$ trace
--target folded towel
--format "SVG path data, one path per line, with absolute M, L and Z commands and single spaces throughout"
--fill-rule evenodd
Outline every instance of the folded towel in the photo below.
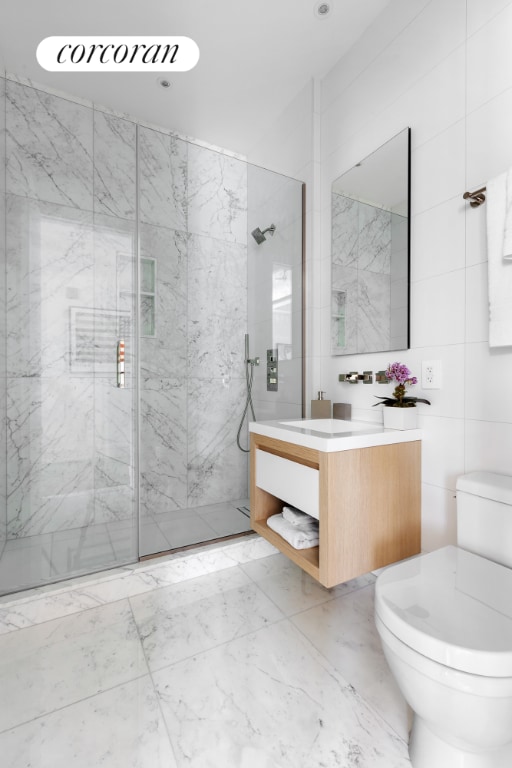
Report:
M 267 518 L 267 525 L 277 533 L 291 545 L 294 549 L 304 549 L 316 546 L 319 542 L 318 526 L 316 530 L 300 530 L 297 526 L 290 523 L 284 519 L 282 514 L 277 514 Z
M 301 511 L 294 507 L 290 506 L 284 506 L 282 510 L 283 518 L 293 525 L 299 525 L 315 523 L 318 527 L 318 520 L 306 513 Z
M 489 298 L 489 347 L 500 347 L 512 345 L 512 169 L 487 183 L 487 233 L 488 255 Z

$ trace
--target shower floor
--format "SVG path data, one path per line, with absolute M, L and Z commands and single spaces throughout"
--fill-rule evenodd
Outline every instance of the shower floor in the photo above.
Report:
M 135 539 L 132 520 L 122 520 L 8 540 L 0 556 L 0 595 L 66 578 L 70 575 L 80 575 L 94 572 L 107 567 L 135 561 L 138 555 L 133 550 Z M 143 557 L 250 531 L 248 514 L 249 502 L 247 498 L 233 501 L 141 517 L 139 536 L 139 556 Z
M 148 555 L 209 541 L 223 537 L 246 532 L 250 530 L 249 511 L 249 499 L 241 499 L 194 508 L 182 509 L 143 517 L 141 521 L 139 546 L 140 556 Z

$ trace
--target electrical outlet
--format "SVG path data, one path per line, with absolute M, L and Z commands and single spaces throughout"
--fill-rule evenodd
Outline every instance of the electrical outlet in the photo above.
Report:
M 422 361 L 422 379 L 421 384 L 423 389 L 442 389 L 442 363 L 439 359 L 434 361 Z

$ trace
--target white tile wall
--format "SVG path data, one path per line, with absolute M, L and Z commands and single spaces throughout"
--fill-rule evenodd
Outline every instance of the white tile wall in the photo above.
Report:
M 488 285 L 488 279 L 487 262 L 482 263 L 469 266 L 466 270 L 466 342 L 483 342 L 488 341 L 489 333 Z
M 468 35 L 471 35 L 491 20 L 509 5 L 509 0 L 487 0 L 484 4 L 478 0 L 467 0 L 467 29 Z
M 512 7 L 509 3 L 495 16 L 491 18 L 473 34 L 467 40 L 467 68 L 468 90 L 467 108 L 469 113 L 510 88 L 510 74 L 512 67 L 512 50 L 510 44 L 510 30 L 512 26 Z M 484 50 L 485 56 L 481 57 Z M 496 6 L 496 3 L 488 3 Z
M 422 545 L 426 551 L 456 540 L 456 521 L 454 491 L 457 474 L 482 468 L 512 474 L 512 397 L 512 347 L 489 351 L 485 206 L 473 210 L 461 199 L 464 190 L 478 187 L 512 165 L 512 54 L 509 42 L 512 19 L 512 1 L 492 0 L 484 4 L 477 0 L 433 1 L 408 3 L 392 2 L 353 48 L 321 81 L 321 221 L 314 235 L 312 261 L 317 289 L 310 310 L 314 327 L 312 335 L 316 377 L 332 400 L 353 403 L 353 413 L 363 418 L 381 418 L 380 409 L 371 409 L 375 396 L 389 390 L 385 386 L 349 387 L 336 381 L 341 371 L 383 368 L 393 358 L 406 362 L 416 375 L 421 376 L 421 360 L 441 359 L 443 366 L 443 389 L 423 391 L 417 386 L 415 394 L 431 399 L 432 406 L 421 406 L 420 420 L 424 429 Z M 412 133 L 412 261 L 411 350 L 396 353 L 332 358 L 326 347 L 331 183 L 338 175 L 408 124 Z
M 512 165 L 512 145 L 510 138 L 512 127 L 512 90 L 509 88 L 481 106 L 473 112 L 468 114 L 466 122 L 466 138 L 467 144 L 466 161 L 467 187 L 474 187 L 499 174 Z M 468 94 L 472 88 L 468 83 Z
M 435 277 L 454 270 L 463 269 L 465 265 L 465 210 L 459 195 L 423 211 L 414 218 L 414 225 L 411 229 L 411 252 L 415 255 L 411 262 L 411 280 L 418 281 Z

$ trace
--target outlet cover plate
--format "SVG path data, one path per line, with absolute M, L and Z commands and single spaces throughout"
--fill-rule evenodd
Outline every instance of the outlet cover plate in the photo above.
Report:
M 442 389 L 442 362 L 439 360 L 431 360 L 429 361 L 422 361 L 422 376 L 421 385 L 423 389 Z

